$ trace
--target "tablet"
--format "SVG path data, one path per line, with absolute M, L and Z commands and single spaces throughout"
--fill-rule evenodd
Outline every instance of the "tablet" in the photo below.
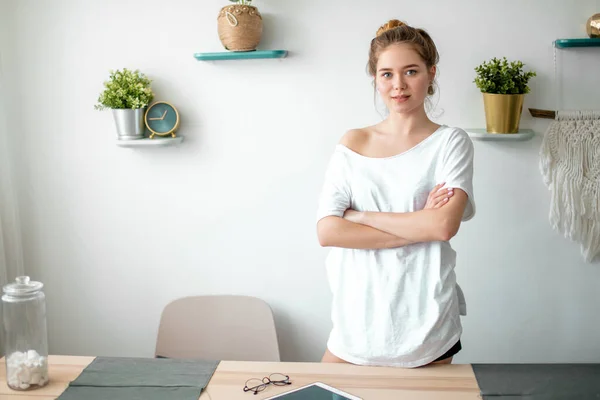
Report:
M 300 388 L 265 399 L 266 400 L 276 399 L 283 400 L 363 400 L 360 398 L 327 385 L 321 382 L 316 382 Z

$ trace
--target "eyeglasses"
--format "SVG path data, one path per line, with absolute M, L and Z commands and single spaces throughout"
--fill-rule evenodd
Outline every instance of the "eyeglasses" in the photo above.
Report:
M 292 384 L 288 375 L 278 373 L 274 373 L 266 377 L 261 378 L 263 379 L 253 378 L 246 381 L 244 388 L 243 387 L 244 392 L 252 391 L 255 395 L 265 389 L 267 385 L 272 384 L 278 386 L 283 386 Z

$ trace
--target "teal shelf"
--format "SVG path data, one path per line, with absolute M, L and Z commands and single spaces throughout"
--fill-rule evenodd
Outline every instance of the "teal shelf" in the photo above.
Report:
M 554 46 L 558 48 L 584 47 L 600 47 L 600 38 L 576 38 L 572 39 L 558 39 L 554 41 Z
M 287 56 L 287 50 L 254 50 L 256 51 L 240 52 L 227 51 L 225 52 L 199 53 L 195 53 L 194 56 L 197 60 L 206 61 L 231 60 L 240 59 L 264 59 L 283 58 Z
M 529 140 L 534 137 L 535 133 L 532 129 L 521 129 L 516 133 L 488 133 L 485 128 L 483 129 L 465 129 L 465 130 L 473 140 L 498 141 L 522 141 Z

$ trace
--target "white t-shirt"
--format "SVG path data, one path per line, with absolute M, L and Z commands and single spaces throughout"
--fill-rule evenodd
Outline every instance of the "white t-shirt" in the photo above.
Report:
M 326 347 L 335 355 L 354 364 L 410 367 L 416 367 L 432 362 L 450 349 L 460 338 L 462 331 L 459 313 L 459 297 L 454 270 L 457 255 L 446 240 L 413 244 L 391 249 L 359 249 L 331 248 L 326 263 L 328 277 L 333 296 L 332 313 L 333 328 Z M 435 185 L 446 181 L 446 187 L 459 188 L 467 193 L 469 200 L 463 216 L 463 221 L 471 219 L 475 213 L 472 182 L 474 145 L 464 130 L 442 125 L 438 130 L 414 147 L 400 154 L 383 158 L 374 158 L 361 155 L 340 144 L 337 145 L 328 166 L 319 202 L 317 221 L 327 216 L 342 216 L 348 207 L 358 211 L 411 212 L 424 209 L 429 193 Z

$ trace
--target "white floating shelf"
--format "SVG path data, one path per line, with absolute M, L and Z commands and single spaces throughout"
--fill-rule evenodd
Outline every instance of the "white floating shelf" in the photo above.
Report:
M 170 137 L 163 138 L 161 137 L 156 137 L 152 139 L 148 138 L 133 140 L 116 140 L 116 144 L 121 147 L 127 147 L 131 148 L 136 147 L 160 147 L 173 146 L 179 144 L 183 141 L 183 137 L 179 136 L 174 138 Z
M 521 141 L 530 140 L 536 133 L 531 129 L 520 129 L 518 133 L 489 133 L 484 129 L 465 129 L 471 138 L 475 140 L 494 141 Z

